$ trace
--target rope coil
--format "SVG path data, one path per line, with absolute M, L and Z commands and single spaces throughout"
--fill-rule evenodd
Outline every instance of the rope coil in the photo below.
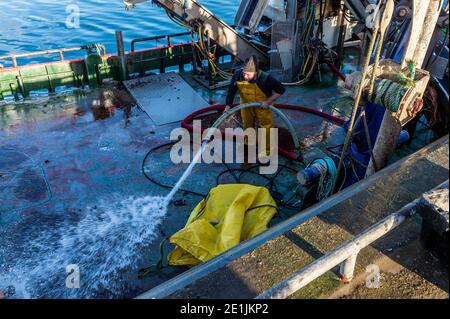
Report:
M 385 107 L 392 112 L 397 112 L 399 108 L 401 102 L 403 98 L 411 87 L 412 89 L 415 85 L 414 80 L 416 76 L 416 70 L 414 61 L 408 61 L 406 70 L 398 73 L 395 80 L 387 79 L 385 78 L 380 80 L 376 85 L 376 93 L 375 97 L 374 102 Z

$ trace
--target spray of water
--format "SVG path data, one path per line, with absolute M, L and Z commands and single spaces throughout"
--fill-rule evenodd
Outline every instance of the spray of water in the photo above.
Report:
M 139 198 L 132 197 L 121 200 L 114 204 L 109 200 L 104 200 L 94 207 L 88 207 L 83 215 L 76 221 L 65 221 L 56 226 L 52 223 L 45 223 L 39 226 L 36 232 L 32 231 L 22 240 L 27 241 L 20 255 L 15 257 L 13 262 L 4 265 L 0 264 L 0 289 L 4 291 L 14 290 L 13 298 L 108 298 L 121 297 L 129 288 L 126 279 L 136 277 L 139 252 L 146 248 L 156 238 L 157 228 L 161 223 L 166 213 L 167 202 L 164 197 L 157 197 L 148 196 Z M 66 284 L 66 265 L 75 264 L 80 267 L 80 289 L 67 289 Z M 7 254 L 7 246 L 0 246 L 0 255 Z
M 192 161 L 186 170 L 180 178 L 169 194 L 167 195 L 165 199 L 167 203 L 169 203 L 191 173 L 196 164 L 200 161 L 202 154 L 206 148 L 208 144 L 208 143 L 203 142 L 205 143 L 202 143 L 200 148 L 195 155 Z
M 167 212 L 167 206 L 200 160 L 202 154 L 208 143 L 202 143 L 201 147 L 194 157 L 192 162 L 171 191 L 166 197 L 156 197 L 148 196 L 139 198 L 131 197 L 118 201 L 104 200 L 94 207 L 87 207 L 85 214 L 75 221 L 65 221 L 57 227 L 52 223 L 40 225 L 38 231 L 29 233 L 29 238 L 22 239 L 28 242 L 19 256 L 11 263 L 0 264 L 0 290 L 14 290 L 13 298 L 107 298 L 122 297 L 127 289 L 129 277 L 135 277 L 137 272 L 137 260 L 140 251 L 146 248 L 156 238 L 157 230 Z M 66 288 L 66 265 L 76 264 L 80 270 L 80 289 L 70 289 Z M 0 256 L 9 254 L 7 244 L 0 247 Z

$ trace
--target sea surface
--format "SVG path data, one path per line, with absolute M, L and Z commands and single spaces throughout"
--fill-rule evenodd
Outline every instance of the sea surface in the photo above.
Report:
M 183 28 L 177 25 L 170 20 L 163 9 L 157 6 L 150 1 L 139 4 L 133 9 L 127 10 L 122 0 L 85 0 L 81 1 L 65 0 L 58 1 L 54 0 L 0 0 L 0 56 L 10 54 L 31 52 L 66 47 L 74 47 L 87 44 L 98 43 L 105 45 L 108 53 L 116 53 L 115 30 L 123 31 L 126 50 L 130 50 L 130 41 L 136 38 L 149 37 L 184 32 Z M 198 0 L 227 23 L 233 24 L 235 14 L 239 5 L 240 0 Z M 45 59 L 54 59 L 58 56 L 49 56 L 31 59 L 42 63 Z M 6 66 L 8 62 L 0 61 Z M 29 62 L 23 59 L 23 63 Z

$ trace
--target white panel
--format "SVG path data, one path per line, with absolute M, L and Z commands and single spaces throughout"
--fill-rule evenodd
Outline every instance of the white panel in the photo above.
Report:
M 132 94 L 138 104 L 150 117 L 154 121 L 156 125 L 161 125 L 180 121 L 195 111 L 210 105 L 188 84 L 183 80 L 179 74 L 175 73 L 164 73 L 126 81 L 124 83 L 130 94 Z

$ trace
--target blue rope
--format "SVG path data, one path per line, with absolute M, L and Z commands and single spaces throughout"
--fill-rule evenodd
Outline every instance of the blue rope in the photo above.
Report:
M 317 159 L 311 162 L 307 167 L 309 167 L 314 164 L 316 164 L 316 163 L 325 167 L 327 167 L 327 175 L 324 181 L 324 185 L 319 185 L 319 189 L 321 188 L 324 190 L 319 194 L 318 195 L 318 200 L 322 200 L 329 197 L 333 189 L 333 186 L 337 177 L 337 169 L 335 163 L 331 158 L 328 157 L 324 158 Z

